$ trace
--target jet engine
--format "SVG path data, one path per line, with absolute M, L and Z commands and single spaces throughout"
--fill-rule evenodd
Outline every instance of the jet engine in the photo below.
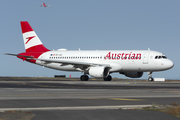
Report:
M 103 78 L 108 76 L 109 74 L 109 68 L 104 66 L 99 66 L 97 67 L 90 67 L 89 70 L 89 75 L 93 77 L 98 77 Z
M 135 78 L 139 78 L 142 77 L 143 73 L 144 72 L 120 72 L 118 73 L 123 74 L 127 77 Z

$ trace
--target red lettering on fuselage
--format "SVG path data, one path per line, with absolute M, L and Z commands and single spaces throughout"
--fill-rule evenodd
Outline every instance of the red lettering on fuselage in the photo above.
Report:
M 141 58 L 141 53 L 131 53 L 133 52 L 127 53 L 113 53 L 109 52 L 105 57 L 104 59 L 107 60 L 107 59 L 112 60 L 120 60 L 118 59 L 127 60 L 127 59 L 130 60 L 140 60 Z

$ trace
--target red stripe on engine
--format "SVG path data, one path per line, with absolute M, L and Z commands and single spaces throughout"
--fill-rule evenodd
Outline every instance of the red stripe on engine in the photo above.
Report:
M 20 24 L 21 22 L 22 33 L 24 33 L 28 32 L 33 31 L 32 27 L 30 25 L 27 21 L 21 21 Z

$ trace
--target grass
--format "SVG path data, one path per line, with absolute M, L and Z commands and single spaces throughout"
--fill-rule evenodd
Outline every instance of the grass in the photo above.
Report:
M 170 114 L 179 118 L 180 118 L 180 105 L 174 102 L 174 103 L 171 104 L 173 105 L 163 105 L 165 106 L 161 105 L 152 104 L 152 107 L 148 107 L 142 108 L 142 110 L 153 111 L 164 112 Z

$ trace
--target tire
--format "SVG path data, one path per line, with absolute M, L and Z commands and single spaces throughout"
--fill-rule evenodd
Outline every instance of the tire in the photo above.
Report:
M 149 77 L 148 80 L 148 81 L 152 82 L 150 81 L 154 81 L 155 80 L 151 77 Z
M 111 81 L 112 79 L 112 77 L 110 75 L 105 78 L 104 77 L 104 81 Z
M 88 81 L 89 79 L 90 78 L 86 75 L 82 75 L 80 78 L 81 81 Z

